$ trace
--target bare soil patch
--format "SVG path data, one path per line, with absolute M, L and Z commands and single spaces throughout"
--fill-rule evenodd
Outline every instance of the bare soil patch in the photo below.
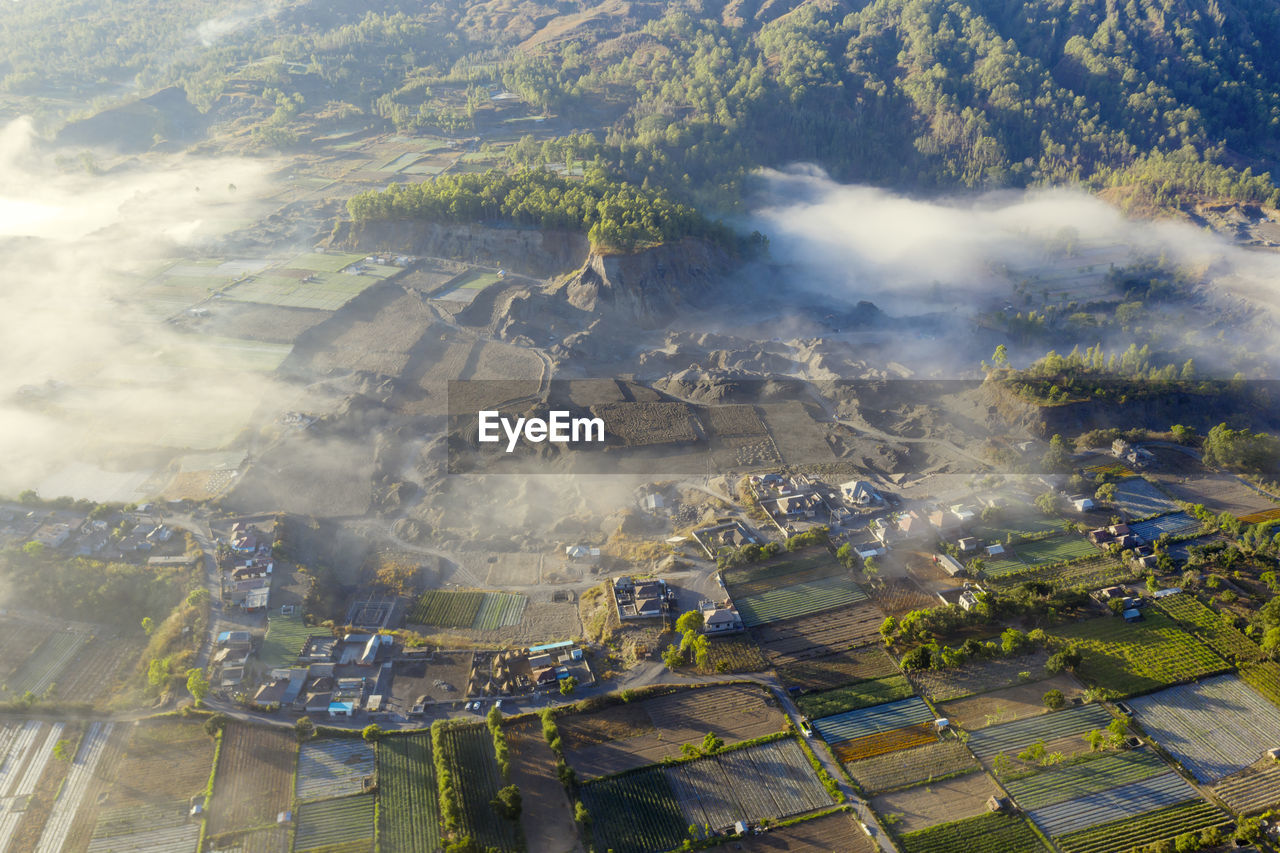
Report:
M 1000 723 L 1050 712 L 1043 702 L 1044 693 L 1055 689 L 1061 691 L 1068 702 L 1084 693 L 1084 688 L 1074 676 L 1064 673 L 1049 679 L 1021 684 L 995 691 L 951 701 L 939 706 L 939 711 L 956 725 L 967 730 L 973 730 Z
M 540 721 L 533 717 L 510 727 L 507 731 L 511 753 L 511 781 L 519 787 L 523 799 L 522 822 L 528 849 L 550 853 L 568 853 L 582 850 L 571 804 L 556 773 L 556 758 L 542 735 Z
M 984 813 L 988 797 L 1000 795 L 1000 791 L 991 777 L 983 771 L 969 774 L 874 797 L 870 804 L 877 813 L 884 816 L 899 816 L 893 828 L 901 834 Z
M 232 723 L 224 732 L 212 800 L 209 805 L 209 833 L 214 834 L 271 825 L 279 813 L 288 809 L 293 796 L 293 776 L 297 765 L 298 741 L 291 731 L 276 727 L 254 726 Z
M 722 849 L 752 853 L 831 853 L 836 850 L 845 853 L 874 853 L 879 849 L 866 835 L 849 812 L 838 812 L 730 843 Z
M 885 613 L 868 601 L 822 613 L 769 623 L 752 629 L 751 634 L 771 662 L 777 666 L 843 651 L 865 645 L 880 640 L 879 629 L 885 618 Z
M 971 662 L 955 668 L 939 670 L 913 671 L 907 675 L 917 690 L 933 701 L 943 702 L 1016 685 L 1026 680 L 1021 677 L 1021 673 L 1028 672 L 1032 681 L 1041 681 L 1045 678 L 1044 665 L 1048 658 L 1048 653 L 1040 651 L 1033 654 L 1007 659 Z

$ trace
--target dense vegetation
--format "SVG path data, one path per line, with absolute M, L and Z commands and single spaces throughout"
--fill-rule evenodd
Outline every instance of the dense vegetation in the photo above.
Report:
M 362 193 L 348 200 L 348 210 L 355 221 L 410 219 L 437 222 L 498 222 L 587 233 L 594 246 L 628 249 L 645 244 L 656 244 L 693 236 L 728 241 L 728 231 L 684 205 L 671 201 L 665 194 L 598 179 L 572 182 L 541 169 L 524 169 L 508 175 L 497 171 L 443 177 L 431 183 L 393 184 L 385 190 Z
M 506 0 L 476 5 L 457 0 L 303 3 L 256 15 L 211 1 L 167 5 L 150 0 L 114 0 L 86 12 L 78 0 L 20 4 L 0 22 L 0 88 L 41 95 L 52 110 L 66 109 L 58 97 L 122 94 L 137 81 L 144 89 L 179 82 L 201 108 L 226 106 L 225 95 L 273 91 L 261 118 L 265 141 L 288 142 L 288 127 L 273 126 L 281 102 L 334 116 L 385 119 L 404 132 L 470 130 L 492 91 L 506 88 L 570 126 L 605 129 L 515 148 L 517 162 L 589 159 L 620 180 L 686 192 L 704 206 L 737 204 L 751 170 L 805 159 L 821 164 L 840 179 L 911 188 L 980 188 L 1083 181 L 1143 205 L 1169 205 L 1204 196 L 1275 202 L 1278 193 L 1268 175 L 1280 113 L 1280 13 L 1272 3 L 1169 0 L 1005 3 L 992 0 L 877 0 L 852 12 L 846 4 L 723 5 L 715 2 L 602 4 L 578 0 L 550 6 Z

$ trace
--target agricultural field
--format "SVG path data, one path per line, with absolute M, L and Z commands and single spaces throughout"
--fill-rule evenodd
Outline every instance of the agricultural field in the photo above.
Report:
M 34 651 L 53 633 L 52 629 L 34 623 L 30 624 L 16 620 L 0 617 L 0 648 L 11 649 L 18 649 L 24 646 Z M 5 655 L 0 661 L 0 692 L 8 692 L 8 682 L 26 658 L 19 654 Z
M 1280 520 L 1280 506 L 1264 510 L 1250 513 L 1239 517 L 1243 523 L 1252 525 L 1271 521 Z
M 1054 838 L 1054 843 L 1065 853 L 1111 853 L 1174 838 L 1181 834 L 1227 823 L 1227 816 L 1215 806 L 1200 800 L 1147 813 L 1139 816 L 1126 818 L 1095 826 L 1089 829 Z
M 446 301 L 461 302 L 471 302 L 479 292 L 503 280 L 494 272 L 476 269 L 464 273 L 448 284 L 448 290 L 433 298 Z
M 40 833 L 39 842 L 35 849 L 36 853 L 58 853 L 63 850 L 78 815 L 90 791 L 94 788 L 95 776 L 105 753 L 115 724 L 111 723 L 95 722 L 90 725 L 78 745 L 75 756 Z
M 1184 536 L 1199 532 L 1202 526 L 1200 522 L 1185 512 L 1175 512 L 1131 524 L 1129 529 L 1145 542 L 1153 542 L 1162 535 L 1167 534 L 1172 537 Z
M 257 274 L 222 291 L 224 299 L 266 305 L 324 311 L 336 311 L 383 278 L 379 275 L 324 272 L 303 273 L 280 269 Z M 383 268 L 398 272 L 399 268 Z
M 833 744 L 927 722 L 931 724 L 934 719 L 933 710 L 917 696 L 881 705 L 848 712 L 825 718 L 814 723 L 815 730 L 828 743 Z
M 715 405 L 706 407 L 704 418 L 711 432 L 720 437 L 751 436 L 767 434 L 766 427 L 753 406 L 747 405 Z
M 504 784 L 494 757 L 492 736 L 483 724 L 467 726 L 445 728 L 441 734 L 441 740 L 445 754 L 444 758 L 455 781 L 455 789 L 459 802 L 461 832 L 474 838 L 482 848 L 495 848 L 503 853 L 510 853 L 522 847 L 520 824 L 496 818 L 490 804 L 497 792 Z
M 862 589 L 846 577 L 835 576 L 822 579 L 791 584 L 744 597 L 735 596 L 734 601 L 745 625 L 749 628 L 769 623 L 817 613 L 867 600 L 868 596 Z
M 832 802 L 794 737 L 658 769 L 664 774 L 688 825 L 710 826 L 714 830 L 730 828 L 736 820 L 755 821 L 789 816 L 829 806 Z
M 769 663 L 759 648 L 752 641 L 732 638 L 711 638 L 708 649 L 710 668 L 716 672 L 725 673 L 752 673 L 769 669 Z
M 773 697 L 758 687 L 746 685 L 723 685 L 682 691 L 664 696 L 588 713 L 562 715 L 558 719 L 567 760 L 583 780 L 636 768 L 679 755 L 682 744 L 700 742 L 708 731 L 713 731 L 729 745 L 780 731 L 785 726 L 785 717 Z
M 1068 702 L 1082 695 L 1084 691 L 1079 682 L 1071 675 L 1065 673 L 1042 681 L 1029 681 L 1003 689 L 955 700 L 939 705 L 939 713 L 950 720 L 952 724 L 968 731 L 973 731 L 991 725 L 1043 714 L 1050 712 L 1043 702 L 1044 693 L 1053 689 L 1061 691 Z
M 875 679 L 866 680 L 843 687 L 818 693 L 811 693 L 796 698 L 795 703 L 805 715 L 812 719 L 816 719 L 884 703 L 904 699 L 914 695 L 913 689 L 903 674 L 896 674 Z
M 10 697 L 19 697 L 29 692 L 39 696 L 55 684 L 61 674 L 89 638 L 86 634 L 61 630 L 52 633 L 41 642 L 8 679 L 5 686 Z
M 1049 655 L 1041 650 L 1033 653 L 1012 658 L 970 661 L 958 667 L 936 670 L 918 670 L 909 672 L 908 677 L 920 692 L 934 702 L 944 702 L 972 695 L 986 693 L 1017 685 L 1024 681 L 1022 673 L 1029 673 L 1031 680 L 1042 680 L 1045 676 L 1043 668 Z
M 296 812 L 297 828 L 294 840 L 294 850 L 299 851 L 340 848 L 345 853 L 373 850 L 375 804 L 373 795 L 361 795 L 301 804 Z
M 777 667 L 778 676 L 785 683 L 805 691 L 829 690 L 849 683 L 899 674 L 898 666 L 880 646 L 867 646 L 836 654 L 796 661 Z
M 723 845 L 726 849 L 748 853 L 831 853 L 838 850 L 842 853 L 876 853 L 879 849 L 857 823 L 853 815 L 847 811 L 838 811 L 833 813 L 806 820 L 781 828 L 774 828 L 763 834 L 730 841 Z
M 1002 557 L 985 559 L 981 575 L 985 579 L 998 580 L 1018 575 L 1031 568 L 1009 549 Z
M 1121 696 L 1133 695 L 1221 672 L 1229 668 L 1224 660 L 1183 630 L 1164 614 L 1147 610 L 1141 622 L 1131 624 L 1115 617 L 1094 618 L 1053 630 L 1055 636 L 1077 645 L 1083 653 L 1083 660 L 1077 671 L 1085 680 L 1117 692 Z
M 95 703 L 100 706 L 108 704 L 114 693 L 126 687 L 128 678 L 132 675 L 141 651 L 141 644 L 137 639 L 125 637 L 111 638 L 96 636 L 90 638 L 61 672 L 55 681 L 57 697 L 67 701 Z
M 1280 664 L 1269 661 L 1242 667 L 1239 672 L 1241 679 L 1274 704 L 1280 707 Z
M 1095 479 L 1100 476 L 1107 476 L 1119 478 L 1128 478 L 1137 476 L 1136 472 L 1121 463 L 1116 462 L 1108 464 L 1096 464 L 1083 469 L 1086 476 Z
M 296 799 L 303 801 L 334 798 L 364 792 L 364 780 L 375 773 L 376 765 L 374 748 L 359 738 L 329 738 L 309 741 L 303 744 L 299 752 L 295 790 Z
M 884 613 L 868 601 L 861 601 L 854 605 L 756 627 L 749 632 L 774 666 L 787 666 L 797 662 L 863 646 L 876 642 L 880 639 L 879 628 L 885 618 Z
M 905 833 L 924 829 L 961 818 L 979 815 L 987 810 L 986 800 L 1001 793 L 994 780 L 986 772 L 979 771 L 904 789 L 874 797 L 870 805 L 879 815 L 892 816 L 894 832 Z
M 615 853 L 650 853 L 675 849 L 688 837 L 688 825 L 669 783 L 660 768 L 650 768 L 635 773 L 611 777 L 583 786 L 580 791 L 581 800 L 592 817 L 592 834 L 598 845 Z
M 528 599 L 520 594 L 465 591 L 430 590 L 422 594 L 411 610 L 407 620 L 412 623 L 447 628 L 462 628 L 480 630 L 495 630 L 520 624 Z
M 979 765 L 964 744 L 958 740 L 951 739 L 851 762 L 845 765 L 846 770 L 864 791 L 874 794 L 887 792 L 940 778 L 980 769 Z
M 1261 648 L 1231 624 L 1226 623 L 1220 615 L 1190 594 L 1177 594 L 1157 600 L 1157 607 L 1196 635 L 1218 654 L 1229 660 L 1246 662 L 1257 661 L 1261 656 Z
M 1062 562 L 1085 557 L 1098 555 L 1097 548 L 1086 539 L 1074 533 L 1061 535 L 1018 544 L 1013 547 L 1016 554 L 1025 564 L 1032 567 L 1045 563 Z
M 1125 511 L 1132 518 L 1141 518 L 1177 510 L 1177 505 L 1158 488 L 1141 477 L 1133 477 L 1116 483 L 1115 504 Z
M 15 840 L 24 811 L 35 793 L 43 775 L 51 760 L 54 746 L 64 735 L 66 728 L 62 723 L 48 724 L 33 720 L 20 725 L 15 722 L 0 727 L 0 756 L 4 756 L 0 768 L 0 850 L 7 850 Z
M 834 755 L 840 762 L 849 762 L 865 759 L 937 742 L 937 736 L 932 723 L 922 723 L 861 737 L 832 745 Z
M 1032 581 L 1048 583 L 1058 589 L 1082 586 L 1098 588 L 1134 578 L 1133 570 L 1129 566 L 1114 558 L 1100 554 L 1093 557 L 1078 560 L 1067 565 L 1049 565 L 1037 568 L 1023 567 L 1015 572 L 999 577 L 990 578 L 991 584 L 998 588 L 1013 586 Z
M 578 829 L 575 823 L 573 806 L 558 776 L 555 756 L 543 735 L 540 718 L 530 715 L 505 727 L 511 756 L 511 782 L 519 787 L 522 797 L 521 823 L 528 850 L 570 851 L 578 844 Z
M 305 625 L 300 615 L 295 614 L 285 615 L 277 613 L 269 613 L 267 619 L 267 631 L 258 655 L 264 666 L 270 669 L 296 665 L 298 657 L 307 639 L 317 632 L 324 633 L 324 629 L 314 629 Z
M 726 585 L 734 597 L 752 595 L 794 582 L 848 574 L 826 547 L 813 547 L 758 563 L 727 569 L 721 574 Z
M 224 728 L 212 798 L 207 808 L 208 832 L 214 835 L 273 824 L 279 812 L 287 810 L 292 802 L 299 749 L 297 739 L 292 731 L 275 727 L 249 725 L 233 721 Z
M 1004 787 L 1022 809 L 1029 812 L 1146 779 L 1169 772 L 1170 767 L 1151 750 L 1143 749 L 1104 754 L 1076 764 L 1053 767 L 1042 772 L 1006 781 Z
M 163 813 L 176 809 L 178 816 L 185 819 L 189 798 L 206 790 L 212 769 L 215 744 L 205 731 L 202 719 L 159 718 L 143 721 L 129 728 L 129 738 L 112 784 L 100 801 L 101 806 L 124 814 L 153 808 Z M 144 822 L 135 822 L 136 830 L 145 830 L 149 826 Z M 103 822 L 101 818 L 94 834 L 99 837 Z
M 924 592 L 913 579 L 895 577 L 882 579 L 870 591 L 871 601 L 887 615 L 899 617 L 913 610 L 932 608 L 939 604 L 936 596 Z
M 994 813 L 989 813 L 905 834 L 898 838 L 899 846 L 903 853 L 993 853 L 1047 853 L 1047 849 L 1023 817 Z
M 1101 791 L 1097 791 L 1028 811 L 1027 817 L 1051 838 L 1085 830 L 1094 826 L 1184 803 L 1199 798 L 1196 790 L 1172 769 L 1141 780 Z
M 1235 812 L 1247 815 L 1258 813 L 1280 805 L 1280 765 L 1270 759 L 1266 759 L 1243 771 L 1225 778 L 1217 783 L 1212 789 L 1213 793 Z
M 379 836 L 382 853 L 409 853 L 435 850 L 440 844 L 437 790 L 431 753 L 431 741 L 428 733 L 410 736 L 382 737 L 377 746 L 379 786 Z
M 1081 735 L 1095 728 L 1104 728 L 1114 719 L 1104 707 L 1094 704 L 1089 704 L 1067 708 L 1044 715 L 991 726 L 972 732 L 967 743 L 971 751 L 981 759 L 988 760 L 999 754 L 1013 756 L 1040 740 L 1049 743 L 1067 738 Z M 1081 737 L 1080 746 L 1087 746 Z
M 407 622 L 440 627 L 470 628 L 474 622 L 484 599 L 484 593 L 473 591 L 462 591 L 458 592 L 437 590 L 431 590 L 422 594 L 411 610 Z
M 364 259 L 365 255 L 356 253 L 332 253 L 306 252 L 299 255 L 282 265 L 283 268 L 305 270 L 316 272 L 339 272 L 351 264 Z
M 471 628 L 475 630 L 493 630 L 518 625 L 523 615 L 527 601 L 526 595 L 505 593 L 486 593 Z
M 1225 675 L 1196 683 L 1176 687 L 1129 701 L 1138 721 L 1149 736 L 1166 749 L 1201 783 L 1210 783 L 1250 766 L 1260 758 L 1263 750 L 1280 742 L 1280 715 L 1264 698 L 1234 675 Z
M 87 848 L 88 853 L 193 853 L 199 844 L 200 822 L 188 818 L 188 803 L 183 799 L 164 806 L 102 808 Z
M 1060 519 L 1046 516 L 1040 513 L 1015 514 L 1010 511 L 991 521 L 980 521 L 971 526 L 972 535 L 990 542 L 1007 542 L 1011 536 L 1015 542 L 1025 537 L 1044 534 L 1065 529 L 1065 523 Z

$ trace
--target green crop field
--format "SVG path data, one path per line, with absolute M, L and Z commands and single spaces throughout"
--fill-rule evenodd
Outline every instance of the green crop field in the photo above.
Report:
M 1077 764 L 1057 768 L 1005 782 L 1005 787 L 1021 809 L 1028 811 L 1106 791 L 1129 783 L 1143 780 L 1168 771 L 1169 767 L 1148 748 L 1105 755 Z
M 1280 664 L 1270 661 L 1252 665 L 1240 668 L 1240 677 L 1248 684 L 1273 703 L 1280 707 Z
M 296 269 L 320 272 L 337 272 L 357 261 L 363 260 L 365 254 L 347 253 L 327 253 L 309 252 L 298 255 L 282 266 L 287 269 Z
M 1047 849 L 1024 817 L 994 813 L 989 813 L 905 834 L 898 839 L 902 853 L 1022 853 L 1047 853 Z
M 441 846 L 436 782 L 432 760 L 430 735 L 420 734 L 408 737 L 389 737 L 381 739 L 377 746 L 379 782 L 379 836 L 381 853 L 409 853 L 434 850 Z
M 342 798 L 300 804 L 297 813 L 297 828 L 294 845 L 295 852 L 341 845 L 344 851 L 371 850 L 374 836 L 374 796 L 365 794 Z
M 492 736 L 483 724 L 471 726 L 448 728 L 442 734 L 446 762 L 453 777 L 461 814 L 461 833 L 473 837 L 482 849 L 490 849 L 510 853 L 523 848 L 522 832 L 519 823 L 497 818 L 490 804 L 503 784 L 494 755 Z
M 993 575 L 988 567 L 987 574 L 996 587 L 1008 587 L 1031 581 L 1048 583 L 1058 589 L 1082 586 L 1093 588 L 1105 587 L 1124 580 L 1130 580 L 1133 576 L 1132 570 L 1121 562 L 1108 556 L 1098 554 L 1090 558 L 1081 559 L 1064 566 L 1046 566 L 1035 568 L 1020 566 L 1002 576 Z
M 1174 838 L 1181 834 L 1224 824 L 1227 816 L 1217 807 L 1202 801 L 1194 801 L 1147 813 L 1139 816 L 1109 823 L 1054 838 L 1055 844 L 1066 853 L 1111 853 Z
M 1087 680 L 1125 696 L 1148 692 L 1161 687 L 1181 683 L 1230 669 L 1225 661 L 1162 613 L 1148 609 L 1142 621 L 1130 624 L 1117 617 L 1101 617 L 1051 630 L 1052 635 L 1078 646 L 1083 654 L 1083 661 L 1077 672 Z
M 502 280 L 496 273 L 480 270 L 470 270 L 454 281 L 454 289 L 481 290 Z
M 897 674 L 859 682 L 851 685 L 823 692 L 809 694 L 797 697 L 796 704 L 804 714 L 812 719 L 817 719 L 842 712 L 876 705 L 913 696 L 914 690 L 904 676 Z
M 263 274 L 232 286 L 222 293 L 229 300 L 279 306 L 329 311 L 337 310 L 385 276 L 399 272 L 399 267 L 370 267 L 370 274 L 357 275 L 337 272 L 315 272 L 311 281 L 280 275 Z
M 806 550 L 764 562 L 726 570 L 722 574 L 725 582 L 735 594 L 747 594 L 767 589 L 771 582 L 785 584 L 785 575 L 821 569 L 829 569 L 826 575 L 841 574 L 845 572 L 825 546 Z M 757 588 L 742 586 L 755 582 L 764 582 Z
M 1018 556 L 1028 565 L 1033 566 L 1044 563 L 1061 562 L 1079 558 L 1097 555 L 1098 549 L 1082 537 L 1075 534 L 1061 535 L 1019 544 L 1014 549 Z
M 474 591 L 451 591 L 431 590 L 423 594 L 415 604 L 408 618 L 408 622 L 440 627 L 471 628 L 476 618 L 485 597 L 485 593 Z
M 865 600 L 869 597 L 860 587 L 844 577 L 830 577 L 825 579 L 791 584 L 754 595 L 734 599 L 745 626 L 750 627 L 799 616 L 813 614 Z
M 988 541 L 1004 543 L 1012 536 L 1015 542 L 1021 538 L 1063 529 L 1066 525 L 1061 519 L 1048 517 L 1040 514 L 1029 514 L 1015 517 L 1001 518 L 977 523 L 971 527 L 973 535 Z
M 1193 632 L 1211 648 L 1226 659 L 1245 662 L 1259 660 L 1261 656 L 1260 648 L 1232 624 L 1224 621 L 1220 615 L 1190 594 L 1177 594 L 1158 600 L 1157 606 L 1187 629 Z
M 474 619 L 471 627 L 478 630 L 490 630 L 519 625 L 528 599 L 524 595 L 508 593 L 486 593 Z
M 621 853 L 649 853 L 674 849 L 688 838 L 688 825 L 666 776 L 658 769 L 602 779 L 581 788 L 581 798 L 592 818 L 593 835 L 599 848 Z
M 299 615 L 284 615 L 271 612 L 268 616 L 268 624 L 265 638 L 259 651 L 260 660 L 268 669 L 296 665 L 298 656 L 306 640 L 314 633 L 325 633 L 325 629 L 313 629 L 305 625 Z

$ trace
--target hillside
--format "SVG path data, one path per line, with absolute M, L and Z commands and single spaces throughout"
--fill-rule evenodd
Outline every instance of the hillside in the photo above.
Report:
M 571 0 L 553 5 L 532 0 L 295 2 L 258 16 L 235 15 L 232 5 L 208 2 L 155 17 L 156 0 L 121 0 L 96 13 L 93 35 L 45 25 L 76 3 L 58 1 L 24 5 L 0 27 L 0 79 L 5 91 L 33 96 L 56 113 L 67 90 L 88 96 L 114 84 L 179 85 L 216 121 L 244 118 L 243 95 L 265 92 L 258 145 L 298 144 L 285 125 L 303 126 L 324 115 L 392 124 L 402 132 L 468 133 L 494 93 L 507 89 L 557 121 L 557 130 L 506 150 L 514 165 L 574 161 L 594 163 L 615 178 L 661 186 L 704 209 L 732 209 L 742 200 L 751 169 L 814 161 L 842 180 L 929 191 L 1083 182 L 1143 209 L 1177 206 L 1197 197 L 1276 202 L 1276 187 L 1265 173 L 1274 166 L 1280 104 L 1280 8 L 1251 0 L 1005 1 L 881 0 L 863 5 L 827 0 L 708 0 L 692 3 Z

